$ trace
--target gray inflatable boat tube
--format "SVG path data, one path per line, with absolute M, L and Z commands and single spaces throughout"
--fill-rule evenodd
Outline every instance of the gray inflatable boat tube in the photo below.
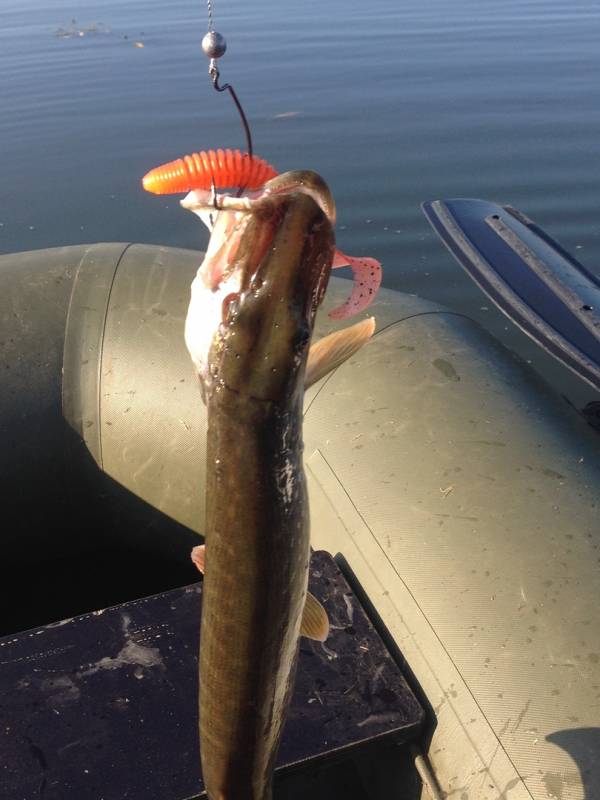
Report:
M 600 586 L 599 446 L 597 434 L 528 368 L 469 319 L 418 298 L 383 290 L 372 308 L 379 330 L 370 345 L 306 393 L 305 439 L 314 546 L 340 555 L 407 665 L 430 711 L 429 757 L 443 791 L 468 800 L 539 798 L 590 800 L 600 796 L 600 630 L 597 599 Z M 101 244 L 19 254 L 0 258 L 0 354 L 3 379 L 0 412 L 4 553 L 14 560 L 87 551 L 108 539 L 147 552 L 187 559 L 189 546 L 203 529 L 204 434 L 205 416 L 183 339 L 183 321 L 200 253 L 145 245 Z M 347 293 L 347 282 L 334 277 L 318 322 L 318 335 L 334 327 L 325 312 Z

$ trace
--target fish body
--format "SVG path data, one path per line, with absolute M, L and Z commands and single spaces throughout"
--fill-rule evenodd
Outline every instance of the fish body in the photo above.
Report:
M 315 314 L 326 287 L 335 250 L 332 225 L 322 206 L 330 197 L 323 181 L 313 173 L 296 173 L 292 188 L 279 191 L 281 181 L 245 208 L 242 198 L 231 198 L 233 207 L 219 211 L 205 260 L 194 282 L 186 326 L 186 342 L 200 378 L 208 415 L 206 533 L 200 657 L 200 734 L 203 777 L 209 800 L 267 800 L 271 797 L 273 770 L 293 684 L 303 610 L 307 594 L 309 554 L 308 503 L 302 459 L 302 409 L 306 366 Z M 202 198 L 187 200 L 187 207 L 204 214 Z

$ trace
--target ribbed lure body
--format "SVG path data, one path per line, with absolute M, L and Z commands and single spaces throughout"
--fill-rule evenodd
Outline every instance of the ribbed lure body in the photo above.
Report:
M 218 189 L 241 187 L 252 190 L 260 187 L 270 179 L 277 175 L 277 171 L 263 159 L 237 150 L 225 149 L 196 152 L 150 170 L 142 179 L 144 189 L 155 194 L 170 194 L 187 192 L 197 189 L 210 189 L 213 184 Z

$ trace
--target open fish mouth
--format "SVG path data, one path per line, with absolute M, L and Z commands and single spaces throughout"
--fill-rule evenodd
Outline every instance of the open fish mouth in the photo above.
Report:
M 205 286 L 213 292 L 228 290 L 236 293 L 247 291 L 269 248 L 273 246 L 276 228 L 282 217 L 278 201 L 283 196 L 299 193 L 310 197 L 324 213 L 333 227 L 335 220 L 335 204 L 327 184 L 317 173 L 310 171 L 295 171 L 276 176 L 259 189 L 242 196 L 223 194 L 205 190 L 193 190 L 180 202 L 183 207 L 197 214 L 212 232 L 204 263 L 200 274 Z M 300 252 L 304 244 L 304 235 L 291 241 L 287 240 L 280 245 L 279 258 L 294 260 L 290 248 Z
M 305 364 L 303 349 L 307 349 L 315 314 L 325 291 L 334 255 L 334 240 L 331 219 L 335 212 L 333 199 L 325 181 L 314 172 L 302 171 L 280 175 L 267 182 L 260 190 L 241 197 L 211 193 L 207 190 L 193 190 L 181 203 L 210 226 L 211 236 L 204 260 L 192 285 L 192 296 L 186 322 L 186 343 L 205 388 L 222 379 L 232 388 L 244 386 L 258 397 L 274 398 L 286 390 L 284 385 L 289 378 L 289 387 L 297 383 L 289 364 Z
M 292 184 L 296 176 L 310 173 L 290 172 L 279 175 L 273 167 L 261 158 L 234 150 L 200 151 L 165 164 L 150 171 L 144 176 L 143 185 L 146 190 L 158 194 L 190 192 L 181 204 L 200 215 L 211 231 L 216 217 L 216 206 L 233 209 L 232 203 L 249 200 L 249 204 L 267 194 L 280 193 L 301 188 Z M 353 289 L 347 300 L 329 313 L 332 318 L 343 319 L 364 311 L 374 298 L 381 284 L 382 271 L 379 261 L 370 257 L 352 257 L 336 249 L 334 256 L 332 268 L 350 266 L 353 274 Z M 335 225 L 335 205 L 328 188 L 325 195 L 318 191 L 315 199 L 329 218 L 331 225 Z M 241 198 L 215 194 L 210 187 L 216 190 L 239 187 L 243 190 Z M 301 190 L 310 192 L 310 188 L 305 187 Z M 216 269 L 215 274 L 217 280 L 220 275 Z

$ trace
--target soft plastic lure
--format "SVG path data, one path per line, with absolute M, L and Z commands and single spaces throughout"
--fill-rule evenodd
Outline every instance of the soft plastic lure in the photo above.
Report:
M 342 319 L 353 316 L 367 308 L 375 297 L 380 287 L 382 276 L 382 268 L 379 261 L 371 257 L 355 257 L 349 256 L 336 249 L 332 265 L 333 269 L 350 265 L 353 275 L 353 288 L 350 297 L 340 306 L 329 312 L 329 316 L 334 319 Z
M 142 180 L 144 190 L 157 194 L 171 194 L 201 190 L 241 187 L 245 190 L 256 190 L 280 174 L 263 159 L 243 153 L 238 150 L 218 149 L 198 152 L 170 162 L 149 171 Z M 351 295 L 344 303 L 329 313 L 330 318 L 341 319 L 355 315 L 369 306 L 379 290 L 382 276 L 381 264 L 376 259 L 368 257 L 351 257 L 336 249 L 332 268 L 348 266 L 352 269 L 354 286 Z M 334 223 L 336 212 L 332 209 L 325 209 Z
M 187 192 L 199 189 L 210 189 L 213 184 L 218 189 L 242 186 L 246 189 L 257 189 L 279 173 L 263 159 L 242 153 L 238 150 L 219 149 L 197 152 L 167 163 L 149 171 L 143 178 L 142 182 L 144 190 L 157 194 L 169 194 Z

